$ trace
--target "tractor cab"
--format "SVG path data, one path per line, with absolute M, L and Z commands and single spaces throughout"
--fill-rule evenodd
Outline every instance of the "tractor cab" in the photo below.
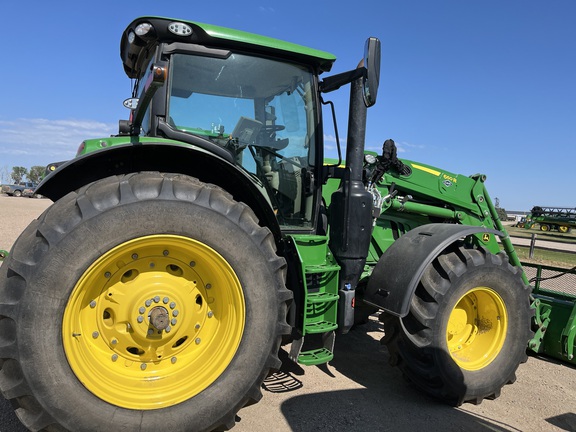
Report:
M 223 158 L 234 165 L 257 183 L 272 207 L 282 228 L 311 230 L 319 195 L 314 183 L 322 166 L 322 133 L 320 127 L 319 99 L 317 75 L 331 67 L 334 57 L 329 54 L 262 37 L 248 38 L 241 32 L 189 22 L 178 22 L 157 18 L 140 18 L 129 26 L 122 40 L 122 56 L 126 73 L 134 79 L 133 96 L 124 103 L 131 111 L 131 120 L 121 123 L 120 134 L 168 138 L 189 144 Z M 234 42 L 240 32 L 244 38 L 244 43 Z M 246 41 L 255 43 L 251 47 Z

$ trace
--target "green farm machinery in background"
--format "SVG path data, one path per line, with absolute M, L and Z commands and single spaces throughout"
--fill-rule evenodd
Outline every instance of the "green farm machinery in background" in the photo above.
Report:
M 502 386 L 513 382 L 518 365 L 526 360 L 526 347 L 573 363 L 576 293 L 549 291 L 538 286 L 547 276 L 537 275 L 534 293 L 486 189 L 484 175 L 464 176 L 419 162 L 398 158 L 395 141 L 385 140 L 381 154 L 364 151 L 367 109 L 375 103 L 380 75 L 380 41 L 368 38 L 362 63 L 356 69 L 326 77 L 336 58 L 328 53 L 261 36 L 205 24 L 145 16 L 132 22 L 121 36 L 121 57 L 125 72 L 134 83 L 132 96 L 123 103 L 131 112 L 116 136 L 83 141 L 74 160 L 52 164 L 37 191 L 55 202 L 20 235 L 0 269 L 0 388 L 29 430 L 85 430 L 198 431 L 227 430 L 234 426 L 237 411 L 261 399 L 261 384 L 271 371 L 278 369 L 281 344 L 290 345 L 289 358 L 303 365 L 318 365 L 334 359 L 334 341 L 378 312 L 384 327 L 382 341 L 388 348 L 391 360 L 416 388 L 453 406 L 499 396 Z M 336 132 L 334 104 L 326 98 L 343 85 L 351 85 L 345 156 L 332 160 L 324 158 L 323 106 L 330 106 Z
M 538 226 L 541 231 L 557 231 L 563 233 L 569 233 L 576 225 L 576 208 L 554 207 L 548 207 L 534 206 L 531 211 L 521 223 L 524 228 L 529 229 L 533 227 Z

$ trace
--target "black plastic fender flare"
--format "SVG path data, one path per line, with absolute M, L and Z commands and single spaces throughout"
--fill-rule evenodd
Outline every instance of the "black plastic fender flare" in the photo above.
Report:
M 281 237 L 281 230 L 273 210 L 263 193 L 249 177 L 227 159 L 203 149 L 187 145 L 168 143 L 163 141 L 139 142 L 137 137 L 126 137 L 126 143 L 104 148 L 59 164 L 58 168 L 44 179 L 35 191 L 55 201 L 68 193 L 90 183 L 106 177 L 145 171 L 153 171 L 184 174 L 194 177 L 205 183 L 215 184 L 230 193 L 236 201 L 244 202 L 254 211 L 262 225 L 268 226 L 279 244 Z
M 453 224 L 427 224 L 416 228 L 403 235 L 397 240 L 382 254 L 369 279 L 364 299 L 365 302 L 402 318 L 408 314 L 411 301 L 419 281 L 428 265 L 448 246 L 457 240 L 473 234 L 484 233 L 504 237 L 504 232 L 480 226 L 469 226 Z

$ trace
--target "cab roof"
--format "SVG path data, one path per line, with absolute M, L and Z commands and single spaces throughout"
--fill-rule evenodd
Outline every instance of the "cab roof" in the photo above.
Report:
M 202 45 L 211 48 L 238 50 L 264 55 L 283 58 L 287 60 L 311 65 L 318 69 L 320 73 L 330 70 L 336 58 L 333 54 L 300 45 L 268 37 L 246 32 L 208 24 L 162 17 L 144 16 L 136 19 L 127 27 L 122 36 L 120 51 L 125 71 L 129 78 L 138 78 L 142 72 L 140 69 L 151 50 L 155 48 L 159 43 L 186 43 Z

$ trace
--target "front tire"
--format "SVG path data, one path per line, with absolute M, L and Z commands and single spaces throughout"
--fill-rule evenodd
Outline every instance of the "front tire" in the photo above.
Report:
M 479 403 L 485 398 L 497 398 L 504 385 L 515 381 L 515 373 L 520 363 L 527 361 L 526 348 L 530 335 L 531 318 L 528 286 L 522 282 L 520 269 L 511 266 L 503 252 L 495 256 L 484 249 L 471 249 L 460 246 L 438 256 L 426 270 L 415 292 L 408 315 L 401 319 L 389 316 L 384 320 L 386 336 L 383 341 L 387 344 L 392 364 L 399 367 L 408 381 L 428 394 L 451 405 L 458 406 L 465 402 Z
M 86 431 L 124 430 L 137 431 L 207 431 L 233 427 L 237 410 L 260 399 L 260 386 L 268 371 L 279 367 L 278 351 L 281 335 L 290 332 L 284 318 L 292 294 L 284 287 L 285 261 L 276 255 L 273 237 L 268 229 L 260 227 L 252 211 L 220 189 L 186 176 L 142 173 L 100 180 L 62 198 L 24 231 L 0 271 L 0 387 L 5 397 L 11 400 L 21 421 L 31 430 Z

